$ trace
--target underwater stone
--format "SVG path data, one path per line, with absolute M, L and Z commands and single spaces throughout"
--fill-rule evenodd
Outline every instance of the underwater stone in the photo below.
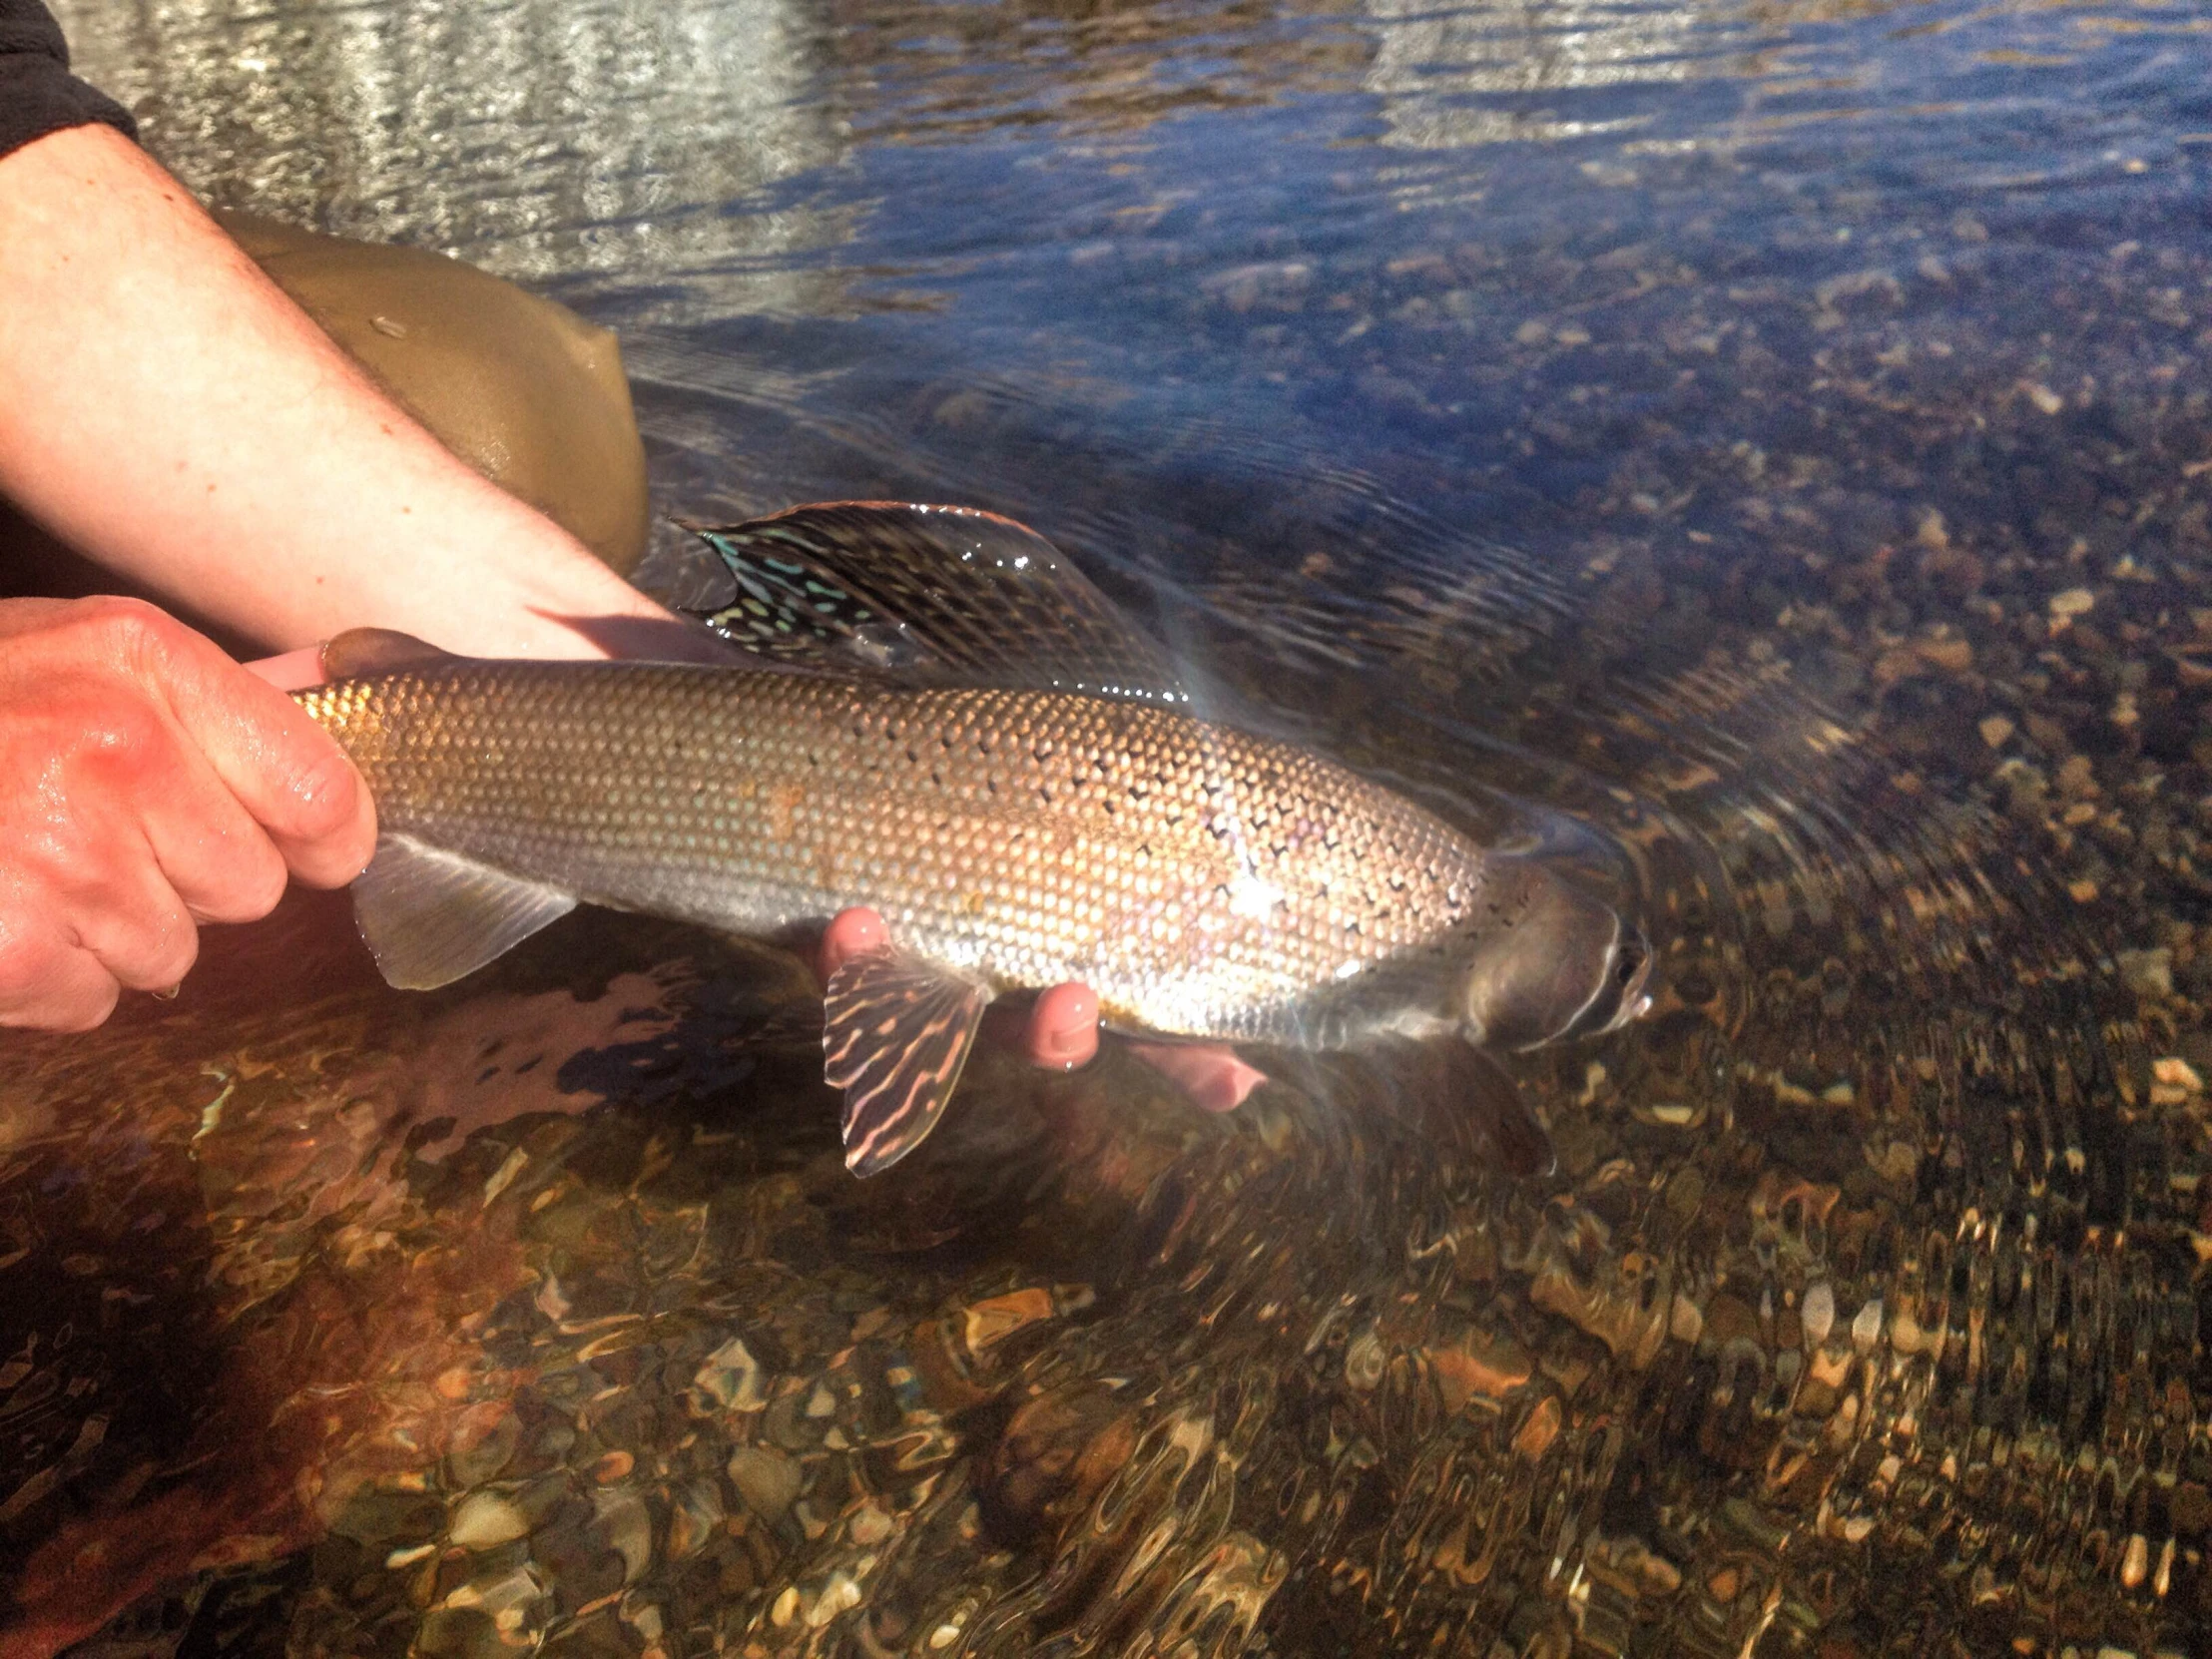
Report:
M 1827 1282 L 1821 1282 L 1807 1289 L 1801 1310 L 1801 1322 L 1807 1346 L 1816 1349 L 1823 1345 L 1834 1325 L 1836 1312 L 1833 1290 Z
M 858 1605 L 862 1598 L 860 1587 L 849 1573 L 841 1570 L 832 1573 L 806 1613 L 805 1622 L 811 1628 L 820 1630 L 840 1614 Z
M 709 1480 L 694 1480 L 677 1489 L 673 1496 L 668 1519 L 667 1550 L 671 1559 L 681 1560 L 695 1552 L 720 1530 L 724 1517 L 724 1508 L 719 1488 Z
M 1362 1391 L 1373 1390 L 1381 1382 L 1387 1364 L 1387 1355 L 1382 1342 L 1372 1330 L 1357 1339 L 1348 1348 L 1345 1364 L 1347 1382 L 1354 1388 Z
M 612 1490 L 593 1493 L 595 1512 L 589 1531 L 595 1543 L 621 1557 L 624 1564 L 623 1584 L 635 1583 L 652 1561 L 652 1519 L 643 1499 L 633 1490 Z
M 1678 1293 L 1672 1300 L 1669 1322 L 1669 1333 L 1675 1340 L 1694 1346 L 1699 1342 L 1704 1328 L 1704 1313 L 1698 1304 L 1685 1295 Z
M 1427 1358 L 1446 1411 L 1455 1412 L 1473 1396 L 1497 1401 L 1527 1382 L 1533 1374 L 1533 1363 L 1525 1351 L 1508 1338 L 1494 1338 L 1478 1330 L 1470 1330 L 1451 1346 L 1428 1351 Z
M 477 1491 L 463 1498 L 455 1510 L 448 1531 L 449 1541 L 470 1550 L 491 1548 L 526 1536 L 532 1528 L 527 1515 L 503 1494 Z
M 763 1370 L 742 1339 L 733 1337 L 708 1357 L 695 1377 L 694 1387 L 726 1411 L 756 1408 L 766 1401 Z
M 464 1490 L 481 1485 L 505 1469 L 519 1446 L 523 1426 L 510 1405 L 502 1401 L 489 1407 L 475 1407 L 456 1429 L 447 1456 L 447 1477 L 455 1488 Z
M 771 1447 L 751 1446 L 733 1450 L 726 1467 L 730 1480 L 751 1508 L 764 1520 L 773 1523 L 782 1519 L 799 1495 L 803 1482 L 801 1467 L 783 1453 Z
M 1031 1287 L 1005 1295 L 984 1299 L 968 1306 L 963 1315 L 963 1335 L 970 1354 L 980 1358 L 992 1347 L 1030 1325 L 1053 1317 L 1055 1311 L 1051 1293 L 1040 1287 Z
M 892 1517 L 872 1500 L 862 1502 L 851 1515 L 847 1524 L 848 1535 L 854 1543 L 864 1547 L 872 1547 L 883 1542 L 890 1537 L 894 1528 Z

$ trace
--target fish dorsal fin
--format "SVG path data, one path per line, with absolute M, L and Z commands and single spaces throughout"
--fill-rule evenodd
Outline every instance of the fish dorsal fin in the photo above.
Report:
M 461 659 L 409 634 L 382 628 L 364 627 L 343 631 L 319 647 L 319 662 L 324 677 L 331 681 L 374 677 L 408 670 L 446 666 Z
M 881 675 L 917 683 L 1067 690 L 1155 703 L 1182 704 L 1187 695 L 1166 658 L 1049 541 L 1012 520 L 972 508 L 853 501 L 813 505 L 732 526 L 689 526 L 707 542 L 738 584 L 731 604 L 693 615 L 747 650 L 797 664 Z
M 402 834 L 380 835 L 375 856 L 352 886 L 357 923 L 386 981 L 399 988 L 425 990 L 451 983 L 490 961 L 575 907 L 576 897 L 557 888 L 522 879 L 452 852 L 433 848 Z
M 985 986 L 885 945 L 848 960 L 833 972 L 827 987 L 824 1036 L 826 1082 L 845 1092 L 841 1131 L 848 1168 L 859 1177 L 871 1176 L 908 1155 L 928 1134 L 944 1111 L 992 994 Z

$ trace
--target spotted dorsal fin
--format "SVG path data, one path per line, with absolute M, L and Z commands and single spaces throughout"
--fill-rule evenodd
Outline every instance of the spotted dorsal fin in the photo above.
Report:
M 733 526 L 689 526 L 707 542 L 738 585 L 734 599 L 720 608 L 693 612 L 719 633 L 748 650 L 794 664 L 884 676 L 914 683 L 1067 690 L 1155 703 L 1182 704 L 1187 695 L 1168 661 L 1049 541 L 1012 520 L 967 508 L 853 501 L 813 505 Z
M 886 945 L 848 960 L 833 973 L 826 990 L 825 1080 L 845 1092 L 842 1131 L 848 1169 L 862 1178 L 876 1173 L 909 1154 L 934 1127 L 952 1092 L 992 993 L 985 986 Z

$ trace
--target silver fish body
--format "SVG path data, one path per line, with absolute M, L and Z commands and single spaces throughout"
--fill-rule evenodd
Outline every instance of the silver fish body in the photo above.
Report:
M 1007 989 L 1088 982 L 1112 1024 L 1157 1035 L 1320 1047 L 1451 1033 L 1483 1048 L 1522 1048 L 1609 1026 L 1641 1010 L 1649 951 L 1613 911 L 1532 860 L 1490 852 L 1422 808 L 1309 752 L 1195 719 L 1176 669 L 1034 531 L 984 512 L 892 503 L 830 503 L 699 532 L 734 579 L 735 598 L 701 620 L 771 667 L 476 662 L 374 631 L 342 636 L 323 651 L 335 683 L 300 698 L 362 770 L 379 809 L 380 850 L 353 888 L 361 930 L 394 985 L 430 988 L 469 972 L 584 900 L 771 937 L 863 904 L 884 914 L 894 942 L 841 963 L 825 986 L 825 1078 L 843 1091 L 847 1165 L 869 1175 L 911 1152 L 944 1110 L 988 1001 Z
M 1108 1020 L 1131 1031 L 1314 1047 L 1346 1047 L 1378 1033 L 1455 1030 L 1494 1046 L 1524 1047 L 1611 1019 L 1641 959 L 1613 913 L 1530 861 L 1492 854 L 1424 809 L 1314 754 L 1157 707 L 1056 691 L 894 687 L 827 675 L 668 665 L 454 661 L 303 692 L 299 701 L 354 759 L 375 797 L 382 830 L 601 904 L 770 936 L 862 903 L 880 910 L 904 950 L 1001 990 L 1079 980 L 1095 988 Z

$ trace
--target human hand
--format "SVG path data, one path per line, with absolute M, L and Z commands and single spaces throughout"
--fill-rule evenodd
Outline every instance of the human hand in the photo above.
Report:
M 178 984 L 197 956 L 197 923 L 255 920 L 276 906 L 289 873 L 313 885 L 340 886 L 366 865 L 375 841 L 373 805 L 350 761 L 289 699 L 234 662 L 211 642 L 153 607 L 128 599 L 0 600 L 0 1024 L 80 1031 L 106 1019 L 123 987 L 158 991 Z
M 1032 1063 L 1054 1070 L 1074 1070 L 1092 1061 L 1098 1048 L 1099 1006 L 1095 992 L 1082 984 L 1066 983 L 1042 991 L 1030 1006 L 1017 1043 Z M 1266 1076 L 1225 1047 L 1206 1044 L 1131 1043 L 1132 1052 L 1178 1085 L 1199 1106 L 1217 1113 L 1235 1109 Z M 825 982 L 844 961 L 884 945 L 889 929 L 877 912 L 863 906 L 841 910 L 826 928 L 819 948 L 819 970 Z

